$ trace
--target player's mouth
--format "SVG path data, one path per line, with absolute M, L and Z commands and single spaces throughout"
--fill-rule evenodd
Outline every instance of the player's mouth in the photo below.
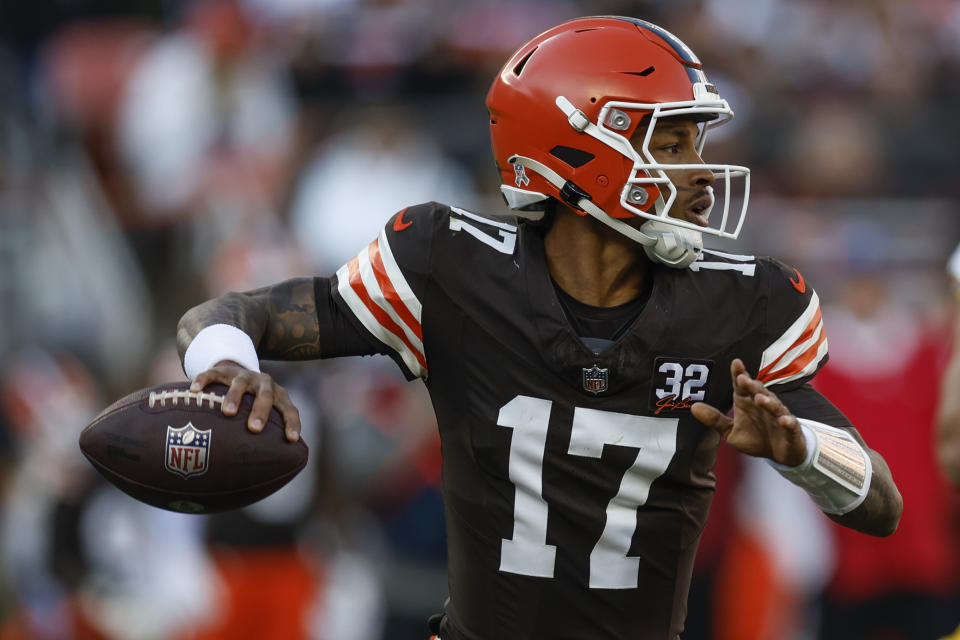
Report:
M 703 192 L 703 194 L 690 202 L 684 212 L 684 218 L 689 222 L 698 226 L 705 227 L 709 226 L 708 217 L 714 201 L 712 194 L 708 192 Z

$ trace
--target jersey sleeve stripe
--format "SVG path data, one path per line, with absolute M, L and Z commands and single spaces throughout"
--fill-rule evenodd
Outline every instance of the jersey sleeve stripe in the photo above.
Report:
M 373 320 L 370 324 L 365 323 L 368 329 L 383 342 L 397 351 L 414 374 L 423 377 L 426 372 L 426 363 L 423 353 L 412 344 L 405 334 L 401 326 L 392 319 L 387 311 L 380 306 L 372 299 L 361 274 L 359 257 L 355 257 L 347 264 L 350 289 L 355 293 L 361 304 L 368 320 Z M 365 255 L 364 251 L 359 255 Z
M 768 383 L 785 381 L 781 378 L 791 377 L 811 366 L 813 371 L 826 351 L 826 336 L 824 331 L 818 297 L 814 293 L 807 308 L 785 332 L 782 336 L 763 352 L 757 380 Z
M 813 320 L 817 324 L 812 324 L 791 347 L 789 351 L 785 353 L 776 361 L 758 372 L 758 379 L 763 380 L 769 378 L 774 374 L 778 375 L 786 369 L 792 369 L 807 362 L 807 355 L 817 350 L 821 342 L 825 341 L 826 338 L 819 315 Z
M 369 292 L 361 274 L 360 257 L 367 253 L 367 248 L 337 271 L 338 291 L 350 309 L 371 334 L 398 353 L 404 363 L 414 375 L 425 378 L 427 374 L 426 361 L 421 347 L 415 346 L 406 335 L 402 327 L 391 317 L 389 313 L 376 303 Z
M 418 299 L 412 291 L 395 261 L 385 233 L 383 231 L 377 241 L 371 244 L 369 253 L 375 276 L 386 299 L 406 325 L 410 328 L 421 342 L 422 334 L 421 318 L 422 308 Z
M 792 348 L 801 336 L 808 328 L 812 320 L 816 317 L 819 310 L 819 303 L 818 296 L 814 292 L 807 307 L 794 322 L 786 330 L 783 334 L 763 351 L 760 366 L 761 371 L 766 370 L 782 358 L 784 354 Z
M 401 337 L 405 338 L 404 342 L 416 353 L 423 353 L 421 324 L 407 314 L 416 326 L 411 325 L 400 317 L 394 304 L 390 300 L 390 295 L 384 290 L 383 285 L 391 285 L 385 275 L 378 274 L 374 262 L 374 257 L 379 254 L 379 240 L 376 240 L 357 256 L 357 273 L 364 288 L 370 299 L 380 311 L 385 312 L 394 325 L 401 331 Z M 401 301 L 397 300 L 397 304 L 404 308 Z
M 826 343 L 826 336 L 822 330 L 822 325 L 820 330 L 816 335 L 816 339 L 811 342 L 804 343 L 793 349 L 787 354 L 783 360 L 786 364 L 760 372 L 757 379 L 764 381 L 791 374 L 806 367 L 814 358 L 818 352 L 822 344 Z
M 761 381 L 768 385 L 781 384 L 806 377 L 815 373 L 828 352 L 828 345 L 825 334 L 818 343 L 815 350 L 811 348 L 803 359 L 799 359 L 788 369 L 776 372 L 771 378 Z
M 807 326 L 802 334 L 791 344 L 789 350 L 782 354 L 779 359 L 771 363 L 766 367 L 761 369 L 758 375 L 761 377 L 766 376 L 787 366 L 800 354 L 804 352 L 812 346 L 823 334 L 823 328 L 821 314 L 819 308 L 816 314 Z

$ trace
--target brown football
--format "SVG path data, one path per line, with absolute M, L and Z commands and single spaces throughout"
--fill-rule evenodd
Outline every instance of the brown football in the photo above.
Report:
M 302 439 L 293 444 L 285 439 L 282 414 L 272 408 L 268 422 L 260 433 L 250 432 L 245 425 L 253 402 L 253 395 L 245 394 L 236 416 L 227 417 L 220 411 L 228 387 L 213 383 L 201 392 L 190 392 L 188 382 L 176 382 L 139 390 L 117 401 L 95 418 L 80 434 L 79 445 L 85 456 L 100 473 L 121 490 L 140 501 L 168 510 L 191 513 L 210 513 L 243 507 L 270 495 L 291 480 L 307 464 L 308 448 Z

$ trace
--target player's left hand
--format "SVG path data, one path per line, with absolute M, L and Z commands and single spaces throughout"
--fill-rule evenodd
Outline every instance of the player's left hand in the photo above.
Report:
M 734 359 L 730 367 L 733 389 L 733 416 L 726 415 L 714 407 L 702 402 L 694 403 L 691 408 L 693 416 L 719 433 L 725 442 L 745 454 L 772 459 L 776 462 L 790 466 L 795 466 L 803 462 L 806 456 L 806 442 L 800 425 L 797 419 L 773 392 L 769 390 L 760 382 L 750 377 L 741 359 Z

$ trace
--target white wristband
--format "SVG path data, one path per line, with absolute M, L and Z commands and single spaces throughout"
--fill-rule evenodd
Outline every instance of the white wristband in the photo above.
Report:
M 230 360 L 250 370 L 260 372 L 259 359 L 254 345 L 250 337 L 237 327 L 225 324 L 216 324 L 203 328 L 189 344 L 184 355 L 184 371 L 190 380 L 224 360 Z
M 798 418 L 806 440 L 807 456 L 799 466 L 791 467 L 768 460 L 769 464 L 790 481 L 807 491 L 814 503 L 826 513 L 840 515 L 850 512 L 862 503 L 868 492 L 872 477 L 872 464 L 868 454 L 849 432 L 807 419 Z

